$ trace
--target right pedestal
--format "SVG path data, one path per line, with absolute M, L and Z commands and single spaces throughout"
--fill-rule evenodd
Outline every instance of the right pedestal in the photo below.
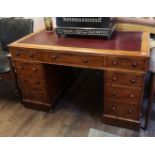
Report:
M 140 121 L 141 105 L 143 97 L 144 83 L 144 74 L 142 73 L 131 72 L 121 71 L 105 71 L 104 74 L 104 107 L 103 118 L 103 122 L 108 124 L 115 125 L 123 127 L 135 129 L 139 129 L 140 127 Z

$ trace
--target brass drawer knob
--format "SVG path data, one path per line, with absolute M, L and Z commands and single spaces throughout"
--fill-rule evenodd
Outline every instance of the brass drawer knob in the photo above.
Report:
M 33 53 L 29 53 L 29 57 L 34 57 L 34 54 Z
M 111 110 L 112 108 L 112 111 L 116 111 L 117 107 L 116 109 L 116 106 L 112 106 Z
M 114 81 L 116 81 L 118 78 L 115 76 L 113 76 L 112 79 Z
M 20 56 L 20 52 L 16 52 L 16 56 Z
M 42 98 L 44 96 L 41 94 L 39 94 L 39 98 Z
M 135 62 L 133 62 L 132 65 L 132 67 L 137 67 L 137 63 Z
M 113 65 L 117 65 L 118 63 L 118 61 L 117 60 L 113 60 L 112 63 Z
M 130 83 L 135 84 L 136 80 L 135 79 L 131 79 L 130 82 Z
M 26 96 L 30 96 L 30 92 L 26 92 Z
M 88 62 L 88 59 L 83 59 L 83 62 L 86 63 Z
M 134 94 L 130 94 L 130 98 L 134 98 Z
M 25 81 L 27 84 L 28 80 L 29 79 L 24 79 L 24 83 Z
M 52 55 L 52 59 L 57 59 L 57 56 L 56 55 Z
M 22 66 L 20 66 L 20 69 L 23 70 L 25 68 Z
M 35 71 L 33 72 L 37 71 L 37 68 L 33 67 L 35 68 L 32 68 L 32 71 Z
M 117 94 L 114 90 L 112 93 L 112 96 L 116 96 Z
M 132 114 L 133 112 L 132 108 L 131 110 L 130 108 L 128 111 L 129 114 Z

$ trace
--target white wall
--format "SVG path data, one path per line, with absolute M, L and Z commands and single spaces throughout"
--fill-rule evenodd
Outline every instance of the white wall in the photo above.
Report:
M 39 30 L 45 28 L 44 25 L 44 21 L 43 17 L 28 17 L 26 18 L 30 18 L 34 20 L 34 32 Z
M 40 30 L 40 29 L 44 29 L 45 28 L 44 23 L 44 18 L 42 17 L 28 17 L 26 18 L 30 18 L 34 20 L 34 32 Z M 53 25 L 55 28 L 55 19 L 56 18 L 52 17 Z

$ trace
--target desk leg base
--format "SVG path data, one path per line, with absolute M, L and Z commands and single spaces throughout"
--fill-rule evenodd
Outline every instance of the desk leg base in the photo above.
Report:
M 120 118 L 114 116 L 108 115 L 103 114 L 103 123 L 112 125 L 121 127 L 128 128 L 136 130 L 139 130 L 140 128 L 140 121 L 131 120 L 129 119 L 122 118 L 118 117 Z
M 23 101 L 23 105 L 27 108 L 31 108 L 30 109 L 42 111 L 49 112 L 53 109 L 52 108 L 50 104 L 49 105 L 47 104 L 41 103 L 39 102 L 35 102 Z

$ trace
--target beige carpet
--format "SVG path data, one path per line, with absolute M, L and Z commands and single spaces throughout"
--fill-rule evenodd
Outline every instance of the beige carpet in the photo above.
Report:
M 99 130 L 91 128 L 90 129 L 88 135 L 88 137 L 118 137 L 118 136 L 110 133 Z

